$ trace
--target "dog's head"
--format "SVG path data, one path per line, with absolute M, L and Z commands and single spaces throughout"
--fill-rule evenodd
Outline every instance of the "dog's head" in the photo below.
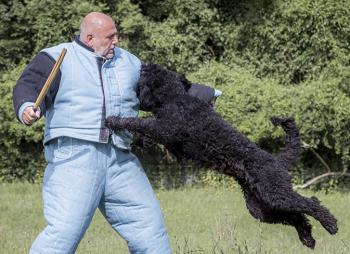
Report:
M 140 101 L 140 105 L 143 110 L 148 111 L 152 111 L 157 108 L 158 108 L 164 103 L 169 101 L 178 96 L 186 93 L 191 86 L 191 82 L 186 79 L 184 75 L 177 74 L 177 73 L 166 69 L 156 64 L 143 64 L 141 68 L 141 72 L 140 77 L 138 84 L 137 95 Z

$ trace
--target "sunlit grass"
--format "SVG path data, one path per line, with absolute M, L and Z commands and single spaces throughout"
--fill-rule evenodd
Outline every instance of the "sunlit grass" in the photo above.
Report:
M 300 244 L 296 232 L 293 228 L 281 225 L 271 225 L 260 223 L 249 215 L 246 209 L 242 195 L 239 189 L 210 188 L 185 188 L 177 190 L 165 190 L 157 191 L 164 215 L 174 253 L 292 253 L 350 253 L 350 223 L 348 214 L 350 210 L 350 194 L 333 193 L 329 194 L 305 192 L 303 194 L 308 196 L 315 195 L 335 214 L 339 221 L 339 233 L 335 236 L 330 236 L 320 225 L 316 220 L 311 220 L 314 230 L 314 236 L 318 242 L 313 252 Z M 44 226 L 45 222 L 42 215 L 41 194 L 41 187 L 37 185 L 18 183 L 0 185 L 0 253 L 8 254 L 17 253 L 28 253 L 31 243 Z M 99 253 L 103 254 L 114 253 L 128 253 L 126 245 L 122 239 L 114 232 L 98 211 L 92 223 L 78 248 L 77 253 Z

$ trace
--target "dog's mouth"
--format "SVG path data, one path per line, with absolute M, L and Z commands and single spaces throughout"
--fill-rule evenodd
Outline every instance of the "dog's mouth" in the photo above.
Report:
M 143 111 L 152 112 L 153 108 L 157 106 L 158 103 L 155 101 L 152 95 L 152 90 L 148 87 L 143 84 L 139 83 L 136 92 L 137 97 L 139 100 L 140 105 L 140 109 Z

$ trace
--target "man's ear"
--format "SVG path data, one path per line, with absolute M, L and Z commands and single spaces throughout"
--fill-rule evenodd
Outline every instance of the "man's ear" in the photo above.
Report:
M 86 37 L 87 45 L 92 48 L 93 48 L 93 35 L 92 34 L 88 34 Z

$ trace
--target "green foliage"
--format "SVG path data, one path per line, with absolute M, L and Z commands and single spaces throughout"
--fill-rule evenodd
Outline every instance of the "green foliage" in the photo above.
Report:
M 43 130 L 43 122 L 39 121 L 30 128 L 18 123 L 12 105 L 12 89 L 13 85 L 25 66 L 23 64 L 18 67 L 4 76 L 5 81 L 0 87 L 0 160 L 0 181 L 13 181 L 18 179 L 34 181 L 40 178 L 44 164 L 41 141 Z
M 223 91 L 223 96 L 217 100 L 217 110 L 226 120 L 264 148 L 276 153 L 283 144 L 284 132 L 279 128 L 274 128 L 268 119 L 272 116 L 293 116 L 300 127 L 303 141 L 315 149 L 325 160 L 332 170 L 347 170 L 350 160 L 349 108 L 350 86 L 350 1 L 302 0 L 289 1 L 279 0 L 248 1 L 230 0 L 141 0 L 99 0 L 89 1 L 77 0 L 71 1 L 11 0 L 0 4 L 0 49 L 2 53 L 0 57 L 1 103 L 0 160 L 0 180 L 11 181 L 16 178 L 34 180 L 42 173 L 43 163 L 41 139 L 43 124 L 42 120 L 29 128 L 17 123 L 12 108 L 11 91 L 25 63 L 42 48 L 69 40 L 78 32 L 80 19 L 90 11 L 103 11 L 115 18 L 121 37 L 120 46 L 129 50 L 145 61 L 155 62 L 186 74 L 190 80 L 211 85 Z M 170 175 L 166 172 L 169 167 L 168 154 L 159 147 L 148 155 L 139 154 L 146 161 L 145 168 L 152 168 L 151 174 L 157 174 L 172 186 L 178 186 L 178 181 L 170 182 L 171 177 L 184 177 L 181 164 L 177 169 L 179 175 Z M 323 171 L 323 166 L 310 151 L 305 151 L 302 163 L 295 169 L 294 173 L 304 179 Z M 208 182 L 222 181 L 215 175 L 193 175 Z M 146 156 L 160 159 L 155 162 L 147 160 Z
M 267 9 L 262 9 L 253 15 L 250 11 L 246 13 L 248 19 L 243 19 L 238 46 L 239 55 L 246 61 L 252 63 L 256 68 L 257 74 L 261 77 L 272 77 L 276 78 L 283 83 L 299 83 L 311 78 L 317 78 L 320 72 L 325 69 L 332 60 L 336 59 L 345 65 L 349 66 L 350 57 L 349 52 L 350 30 L 350 1 L 344 0 L 331 1 L 323 0 L 307 1 L 303 0 L 289 1 L 276 1 Z
M 30 58 L 44 48 L 60 42 L 71 41 L 71 39 L 79 30 L 79 24 L 82 17 L 90 11 L 95 11 L 104 10 L 103 4 L 79 0 L 70 1 L 66 0 L 53 1 L 43 0 L 12 0 L 5 3 L 0 3 L 0 14 L 1 18 L 0 27 L 0 49 L 2 53 L 0 57 L 0 78 L 2 72 L 13 67 L 18 64 L 23 60 Z
M 74 36 L 79 33 L 79 25 L 83 16 L 92 11 L 103 11 L 103 5 L 81 0 L 67 1 L 68 0 L 58 1 L 52 1 L 32 0 L 28 2 L 27 9 L 31 13 L 38 13 L 35 18 L 32 28 L 35 32 L 34 38 L 32 38 L 35 43 L 34 51 L 35 53 L 45 47 L 51 46 L 66 41 L 71 41 Z
M 194 69 L 200 63 L 213 57 L 213 52 L 206 44 L 212 32 L 212 28 L 219 24 L 215 21 L 216 10 L 211 8 L 203 1 L 187 1 L 181 0 L 171 1 L 145 1 L 151 3 L 160 5 L 150 5 L 141 1 L 140 7 L 144 9 L 137 8 L 131 4 L 127 4 L 129 8 L 125 9 L 126 4 L 121 4 L 122 13 L 126 14 L 126 18 L 120 24 L 123 35 L 127 35 L 129 47 L 135 51 L 144 61 L 155 62 L 182 72 Z M 140 11 L 150 15 L 141 17 Z M 131 14 L 127 13 L 131 8 Z M 139 13 L 134 13 L 137 9 Z M 157 11 L 153 11 L 156 7 Z
M 0 3 L 0 14 L 1 18 L 0 27 L 0 49 L 2 53 L 0 56 L 0 77 L 3 70 L 11 68 L 18 64 L 21 58 L 28 57 L 32 49 L 31 40 L 29 40 L 34 34 L 30 28 L 30 21 L 29 23 L 25 16 L 26 10 L 23 1 L 16 0 L 18 1 L 11 1 L 7 3 Z
M 217 111 L 228 121 L 255 142 L 265 145 L 267 140 L 272 151 L 276 151 L 275 145 L 281 144 L 285 133 L 279 128 L 274 128 L 268 119 L 273 116 L 293 116 L 299 125 L 303 141 L 315 149 L 333 151 L 324 154 L 334 170 L 347 169 L 350 159 L 349 153 L 350 147 L 349 129 L 350 101 L 349 93 L 350 79 L 350 68 L 335 66 L 316 80 L 302 83 L 297 86 L 285 86 L 272 79 L 259 79 L 247 70 L 237 66 L 233 68 L 219 63 L 211 62 L 190 75 L 193 81 L 212 84 L 224 91 L 223 96 L 217 100 Z

